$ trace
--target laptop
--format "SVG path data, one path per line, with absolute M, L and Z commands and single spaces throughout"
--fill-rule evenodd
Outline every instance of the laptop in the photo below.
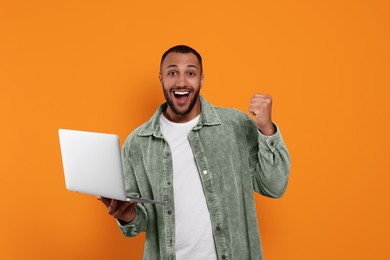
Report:
M 126 195 L 124 182 L 123 171 L 121 160 L 119 136 L 113 134 L 99 133 L 74 130 L 64 129 L 58 129 L 65 181 L 67 190 L 94 195 L 105 197 L 122 201 L 145 203 L 166 204 L 166 203 L 145 198 L 128 196 Z

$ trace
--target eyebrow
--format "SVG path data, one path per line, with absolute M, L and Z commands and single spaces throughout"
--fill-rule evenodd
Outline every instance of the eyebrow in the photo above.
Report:
M 197 66 L 192 64 L 188 64 L 190 65 L 187 65 L 187 67 L 196 68 L 198 70 L 199 70 Z M 166 69 L 174 67 L 176 67 L 174 68 L 178 67 L 176 64 L 172 64 L 166 67 L 168 68 Z

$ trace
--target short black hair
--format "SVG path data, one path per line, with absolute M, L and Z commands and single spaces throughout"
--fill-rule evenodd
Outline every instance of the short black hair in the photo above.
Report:
M 169 53 L 184 53 L 182 54 L 190 53 L 194 54 L 197 58 L 200 64 L 200 68 L 201 74 L 203 71 L 202 58 L 200 54 L 194 49 L 188 46 L 184 45 L 179 45 L 172 47 L 165 52 L 162 56 L 160 64 L 160 69 L 164 60 Z

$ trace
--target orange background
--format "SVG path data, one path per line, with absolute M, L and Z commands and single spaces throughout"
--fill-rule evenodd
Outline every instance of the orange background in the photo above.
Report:
M 265 258 L 269 260 L 288 259 L 390 259 L 389 168 L 389 69 L 390 57 L 389 2 L 380 0 L 328 1 L 299 0 L 295 1 L 153 1 L 12 1 L 0 0 L 0 114 L 1 118 L 0 179 L 1 210 L 0 223 L 0 259 L 142 259 L 144 234 L 134 238 L 124 238 L 111 217 L 93 196 L 65 191 L 57 129 L 66 128 L 119 134 L 122 143 L 129 132 L 148 119 L 163 100 L 158 78 L 159 60 L 165 50 L 176 44 L 187 44 L 198 50 L 204 57 L 205 82 L 202 95 L 214 105 L 237 108 L 246 112 L 251 96 L 256 92 L 272 94 L 274 98 L 273 119 L 279 125 L 292 157 L 291 180 L 286 194 L 281 200 L 272 200 L 255 194 Z

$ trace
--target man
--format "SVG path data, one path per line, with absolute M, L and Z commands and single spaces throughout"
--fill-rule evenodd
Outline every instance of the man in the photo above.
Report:
M 104 198 L 99 198 L 105 205 L 111 215 L 117 219 L 119 227 L 125 236 L 134 236 L 142 232 L 146 232 L 144 259 L 182 259 L 189 260 L 228 259 L 239 260 L 263 258 L 259 234 L 253 191 L 269 197 L 277 198 L 283 195 L 287 186 L 289 171 L 289 156 L 278 129 L 271 119 L 272 97 L 267 95 L 255 94 L 250 102 L 249 110 L 255 117 L 255 121 L 244 113 L 231 109 L 214 107 L 199 95 L 204 79 L 201 56 L 193 49 L 187 46 L 180 45 L 171 48 L 162 55 L 159 77 L 166 101 L 157 111 L 150 120 L 132 132 L 123 145 L 122 156 L 127 194 L 164 201 L 166 205 L 128 203 Z

